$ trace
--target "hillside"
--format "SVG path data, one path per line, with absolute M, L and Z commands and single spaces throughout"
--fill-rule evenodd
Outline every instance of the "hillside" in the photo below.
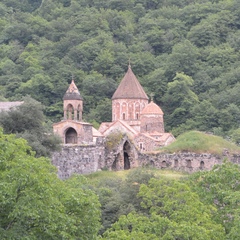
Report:
M 24 0 L 1 0 L 0 8 L 0 100 L 19 101 L 24 95 L 30 95 L 46 106 L 45 113 L 51 121 L 58 121 L 62 115 L 62 97 L 73 77 L 84 98 L 84 117 L 87 121 L 96 122 L 108 121 L 111 117 L 110 107 L 111 103 L 111 97 L 127 68 L 129 58 L 133 70 L 148 94 L 154 94 L 155 102 L 160 105 L 165 114 L 166 131 L 171 131 L 176 135 L 191 129 L 213 132 L 218 135 L 234 135 L 239 126 L 240 118 L 239 85 L 240 67 L 240 43 L 239 39 L 240 33 L 239 16 L 240 6 L 238 0 L 221 1 L 199 0 L 173 0 L 169 1 L 153 0 L 110 0 L 106 1 L 92 0 L 36 0 L 32 1 Z
M 195 131 L 191 131 L 182 134 L 177 137 L 176 141 L 160 150 L 161 151 L 170 153 L 179 152 L 186 152 L 204 153 L 208 153 L 221 155 L 226 151 L 231 154 L 236 153 L 240 153 L 240 147 L 226 140 L 221 137 L 212 135 L 213 134 L 208 134 L 201 132 Z

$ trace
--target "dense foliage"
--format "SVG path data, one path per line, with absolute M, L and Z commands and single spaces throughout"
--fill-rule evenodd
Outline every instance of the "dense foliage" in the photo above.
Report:
M 147 239 L 217 239 L 236 239 L 239 234 L 239 203 L 240 169 L 239 165 L 226 162 L 224 164 L 215 166 L 213 170 L 204 172 L 200 172 L 190 175 L 175 175 L 172 173 L 159 174 L 156 170 L 146 169 L 139 169 L 133 170 L 121 177 L 105 172 L 88 175 L 90 186 L 97 194 L 101 203 L 102 219 L 103 227 L 100 232 L 103 239 Z
M 46 118 L 43 112 L 43 105 L 35 100 L 29 97 L 25 97 L 23 104 L 17 107 L 12 108 L 8 111 L 4 111 L 0 112 L 0 126 L 3 128 L 4 132 L 9 134 L 12 133 L 17 134 L 17 136 L 26 139 L 28 143 L 36 153 L 36 156 L 50 156 L 52 152 L 60 149 L 60 145 L 61 139 L 57 136 L 53 134 L 52 130 L 52 126 L 47 123 Z
M 111 120 L 110 105 L 110 98 L 125 72 L 130 57 L 132 68 L 149 95 L 153 93 L 156 101 L 162 108 L 165 113 L 166 131 L 172 130 L 177 135 L 189 129 L 197 129 L 203 131 L 211 131 L 220 135 L 227 134 L 231 135 L 239 132 L 240 112 L 239 92 L 240 60 L 240 35 L 239 14 L 240 5 L 238 0 L 171 0 L 167 1 L 159 0 L 39 0 L 1 0 L 0 7 L 0 93 L 2 99 L 15 100 L 20 100 L 22 96 L 28 94 L 46 106 L 45 112 L 49 118 L 55 121 L 59 120 L 62 115 L 62 97 L 73 74 L 84 99 L 85 120 L 99 122 Z
M 239 228 L 240 223 L 239 214 L 240 166 L 227 162 L 220 165 L 216 165 L 213 170 L 206 172 L 199 172 L 191 175 L 169 173 L 145 168 L 122 172 L 122 176 L 113 172 L 97 172 L 86 177 L 79 175 L 64 181 L 58 179 L 55 167 L 51 165 L 47 158 L 36 158 L 24 139 L 17 138 L 13 135 L 4 135 L 1 130 L 0 135 L 0 231 L 1 239 L 120 239 L 142 239 L 146 240 L 159 239 L 237 239 L 240 233 Z
M 83 177 L 74 178 L 70 179 L 66 182 L 61 181 L 57 176 L 55 167 L 45 158 L 35 158 L 30 148 L 24 139 L 17 138 L 13 135 L 4 135 L 0 130 L 0 233 L 1 239 L 96 239 L 98 230 L 100 226 L 99 220 L 100 216 L 99 202 L 97 196 L 91 191 L 84 188 L 86 181 Z

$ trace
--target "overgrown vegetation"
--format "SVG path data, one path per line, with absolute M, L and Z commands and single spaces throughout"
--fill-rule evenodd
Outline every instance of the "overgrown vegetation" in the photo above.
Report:
M 111 133 L 106 137 L 106 148 L 110 151 L 114 149 L 119 144 L 123 138 L 123 136 L 124 136 L 122 132 L 118 131 L 115 131 Z
M 227 162 L 220 165 L 216 165 L 213 170 L 205 172 L 203 171 L 189 175 L 152 169 L 142 168 L 119 172 L 112 172 L 104 171 L 84 176 L 78 175 L 64 181 L 58 180 L 56 170 L 50 163 L 48 159 L 43 158 L 35 158 L 30 148 L 23 139 L 17 138 L 13 135 L 6 135 L 0 131 L 0 234 L 2 239 L 87 239 L 116 239 L 120 240 L 131 239 L 198 239 L 202 240 L 237 239 L 239 235 L 239 212 L 240 166 Z
M 100 206 L 98 198 L 94 192 L 85 188 L 86 183 L 86 179 L 80 176 L 75 178 L 72 178 L 65 182 L 60 180 L 57 176 L 55 167 L 50 162 L 48 158 L 36 158 L 24 139 L 17 138 L 13 135 L 5 135 L 0 130 L 0 233 L 1 239 L 11 239 L 15 240 L 20 239 L 31 239 L 35 240 L 40 239 L 96 239 L 97 233 L 100 226 Z
M 189 152 L 204 153 L 208 153 L 221 155 L 226 151 L 229 153 L 239 153 L 240 151 L 240 147 L 231 142 L 225 140 L 221 137 L 212 135 L 197 131 L 192 131 L 184 133 L 177 137 L 176 141 L 160 150 L 160 151 L 173 153 L 176 152 L 183 152 L 187 151 Z

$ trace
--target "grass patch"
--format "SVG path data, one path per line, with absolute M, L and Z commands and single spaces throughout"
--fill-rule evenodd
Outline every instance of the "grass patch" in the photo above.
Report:
M 92 184 L 98 183 L 99 182 L 103 180 L 110 179 L 115 179 L 124 180 L 126 179 L 128 174 L 138 169 L 134 168 L 134 169 L 118 171 L 101 171 L 85 175 L 89 180 Z M 181 172 L 180 172 L 168 170 L 164 170 L 152 168 L 151 169 L 147 168 L 146 167 L 146 171 L 150 171 L 157 177 L 163 177 L 177 180 L 187 176 L 188 175 Z
M 222 155 L 223 151 L 227 149 L 229 153 L 240 153 L 240 147 L 224 139 L 221 137 L 207 134 L 197 131 L 191 131 L 180 135 L 175 142 L 174 142 L 168 146 L 161 149 L 160 151 L 163 152 L 173 153 L 176 152 L 182 152 L 186 151 L 198 153 L 209 153 L 213 154 Z

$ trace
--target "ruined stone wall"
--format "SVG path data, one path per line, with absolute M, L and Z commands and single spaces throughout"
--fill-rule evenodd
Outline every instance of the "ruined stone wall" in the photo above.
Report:
M 56 166 L 58 170 L 58 174 L 59 178 L 64 179 L 68 179 L 73 173 L 80 174 L 86 174 L 95 172 L 99 169 L 104 168 L 104 159 L 105 149 L 103 144 L 95 145 L 85 145 L 77 146 L 79 145 L 73 146 L 63 146 L 60 152 L 55 152 L 52 157 L 52 164 Z
M 231 155 L 221 157 L 217 155 L 214 155 L 206 153 L 200 154 L 187 152 L 185 153 L 179 153 L 169 154 L 165 153 L 151 154 L 139 154 L 138 158 L 140 166 L 150 166 L 154 167 L 158 169 L 166 169 L 166 168 L 174 170 L 187 172 L 190 173 L 203 170 L 211 170 L 214 165 L 223 163 L 224 159 L 227 159 L 234 163 L 240 164 L 240 155 Z
M 95 145 L 81 145 L 63 146 L 61 151 L 53 154 L 52 159 L 52 163 L 57 167 L 59 178 L 64 179 L 68 178 L 73 174 L 86 174 L 95 172 L 100 169 L 117 170 L 124 170 L 124 152 L 128 154 L 131 168 L 147 166 L 154 167 L 158 169 L 169 169 L 178 171 L 182 171 L 190 173 L 203 170 L 211 170 L 214 165 L 223 163 L 224 159 L 229 159 L 232 163 L 240 164 L 240 155 L 232 155 L 226 154 L 222 157 L 206 153 L 200 154 L 188 152 L 184 153 L 176 153 L 172 154 L 164 153 L 148 154 L 140 153 L 131 143 L 127 136 L 124 136 L 122 140 L 117 147 L 109 151 L 105 148 L 105 144 L 100 138 Z M 123 148 L 126 142 L 130 144 L 128 148 Z

